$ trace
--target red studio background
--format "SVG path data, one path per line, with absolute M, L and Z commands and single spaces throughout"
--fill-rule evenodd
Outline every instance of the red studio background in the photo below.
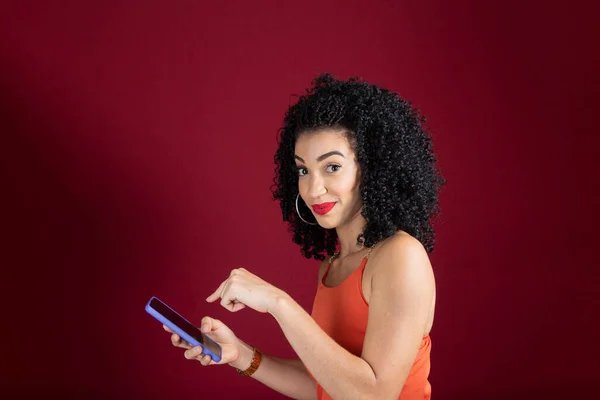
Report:
M 329 71 L 342 78 L 356 75 L 399 92 L 427 116 L 446 185 L 441 195 L 441 213 L 436 222 L 437 246 L 431 257 L 439 288 L 434 330 L 431 379 L 434 399 L 576 399 L 591 393 L 600 381 L 598 333 L 593 323 L 598 314 L 597 209 L 599 142 L 597 128 L 600 60 L 597 12 L 577 2 L 386 1 L 220 2 L 171 1 L 85 2 L 4 1 L 0 15 L 0 176 L 2 184 L 2 353 L 0 357 L 0 398 L 55 394 L 77 398 L 284 398 L 252 379 L 240 377 L 230 366 L 205 367 L 185 359 L 156 321 L 144 312 L 145 302 L 154 294 L 197 323 L 206 314 L 223 320 L 244 340 L 271 354 L 290 358 L 294 354 L 272 317 L 247 310 L 234 314 L 204 300 L 233 268 L 243 266 L 292 295 L 309 312 L 316 289 L 318 262 L 304 259 L 288 233 L 270 191 L 277 132 L 286 109 L 319 73 Z

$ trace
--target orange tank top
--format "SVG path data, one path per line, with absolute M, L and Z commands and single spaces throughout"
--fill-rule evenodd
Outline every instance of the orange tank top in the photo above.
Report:
M 326 287 L 324 282 L 332 262 L 330 262 L 317 289 L 311 316 L 323 330 L 340 345 L 356 356 L 361 357 L 364 338 L 367 326 L 369 307 L 362 292 L 362 277 L 368 258 L 364 257 L 358 268 L 340 284 L 334 287 Z M 431 396 L 431 386 L 429 382 L 431 341 L 428 334 L 422 340 L 420 348 L 400 395 L 398 400 L 428 400 Z M 317 399 L 322 400 L 332 399 L 317 382 Z

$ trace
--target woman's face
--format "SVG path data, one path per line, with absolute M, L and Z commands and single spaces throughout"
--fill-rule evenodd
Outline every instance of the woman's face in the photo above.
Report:
M 326 129 L 299 135 L 295 145 L 295 160 L 299 176 L 299 192 L 301 197 L 311 210 L 319 225 L 327 229 L 337 228 L 349 221 L 359 213 L 362 205 L 359 189 L 360 179 L 360 170 L 351 146 L 343 131 Z

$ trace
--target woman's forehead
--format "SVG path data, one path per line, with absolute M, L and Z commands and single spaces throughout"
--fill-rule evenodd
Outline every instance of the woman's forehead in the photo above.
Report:
M 321 130 L 319 131 L 300 134 L 295 143 L 295 154 L 304 158 L 315 159 L 322 154 L 333 151 L 339 151 L 348 156 L 353 154 L 346 132 L 339 130 Z

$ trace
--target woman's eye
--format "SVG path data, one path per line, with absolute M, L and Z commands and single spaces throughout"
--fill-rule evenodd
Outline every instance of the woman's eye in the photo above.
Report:
M 299 167 L 298 170 L 299 177 L 300 176 L 302 176 L 308 173 L 308 170 L 307 169 L 303 167 Z
M 328 165 L 327 167 L 327 171 L 330 172 L 334 172 L 338 171 L 341 167 L 340 165 Z

